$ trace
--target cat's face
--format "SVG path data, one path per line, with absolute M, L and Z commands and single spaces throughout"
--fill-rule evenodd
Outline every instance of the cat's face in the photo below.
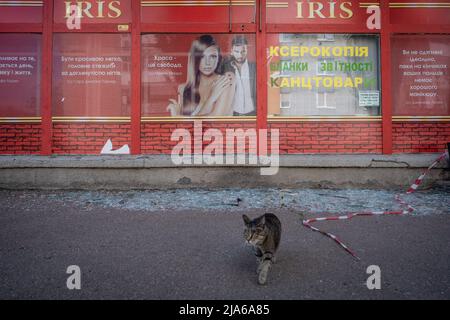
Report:
M 263 243 L 267 236 L 267 229 L 265 225 L 265 221 L 264 217 L 262 217 L 252 220 L 244 214 L 243 218 L 245 225 L 244 234 L 244 238 L 246 242 L 252 245 L 259 245 Z

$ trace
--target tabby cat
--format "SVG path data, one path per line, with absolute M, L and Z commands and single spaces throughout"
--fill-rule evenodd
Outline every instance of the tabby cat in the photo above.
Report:
M 243 219 L 245 224 L 244 237 L 247 243 L 253 246 L 257 260 L 258 268 L 257 266 L 258 282 L 260 284 L 266 284 L 268 272 L 275 260 L 275 254 L 278 248 L 281 236 L 281 222 L 273 213 L 267 213 L 252 220 L 244 214 Z

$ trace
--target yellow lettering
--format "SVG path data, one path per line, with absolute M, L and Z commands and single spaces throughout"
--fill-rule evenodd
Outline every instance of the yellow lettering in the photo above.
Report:
M 300 87 L 300 78 L 298 77 L 294 77 L 296 78 L 291 78 L 291 87 Z
M 106 1 L 100 1 L 96 2 L 98 3 L 98 16 L 96 17 L 100 18 L 104 18 L 103 11 L 103 6 L 105 2 Z
M 342 87 L 343 83 L 342 82 L 342 78 L 338 77 L 335 77 L 334 80 L 334 86 L 335 88 L 339 88 Z
M 309 52 L 309 47 L 303 46 L 300 48 L 300 54 L 302 57 L 307 53 Z
M 342 56 L 342 47 L 333 47 L 332 52 L 333 56 L 337 56 L 338 57 Z
M 312 19 L 316 16 L 313 14 L 317 14 L 317 16 L 321 18 L 325 18 L 325 17 L 321 12 L 322 8 L 323 10 L 323 5 L 322 3 L 314 2 L 310 2 L 309 5 L 309 16 L 308 18 Z M 317 4 L 317 9 L 314 9 L 314 5 Z
M 360 50 L 360 56 L 367 57 L 369 56 L 368 51 L 368 47 L 361 47 Z
M 297 18 L 303 18 L 302 11 L 303 6 L 303 2 L 297 2 Z
M 288 78 L 283 78 L 280 85 L 280 88 L 289 87 L 289 82 Z
M 94 17 L 90 12 L 91 7 L 92 9 L 92 4 L 88 2 L 79 2 L 78 4 L 77 2 L 78 8 L 78 12 L 80 13 L 80 17 L 78 18 L 82 18 L 81 13 L 84 12 L 85 16 L 90 18 L 94 18 Z M 86 8 L 83 9 L 83 4 L 86 4 Z
M 118 6 L 120 6 L 120 1 L 112 1 L 108 6 L 110 10 L 116 13 L 116 15 L 115 16 L 108 13 L 108 17 L 113 18 L 117 18 L 121 16 L 122 14 L 122 13 Z M 117 7 L 113 5 L 115 5 L 116 3 Z
M 312 57 L 316 57 L 320 55 L 320 48 L 318 47 L 311 47 L 310 50 L 310 54 Z
M 352 47 L 346 46 L 348 47 L 344 47 L 344 56 L 351 56 L 351 57 L 355 55 L 354 53 L 354 49 L 356 48 Z
M 302 81 L 302 86 L 303 88 L 307 88 L 311 90 L 312 90 L 311 79 L 311 78 L 304 78 L 303 76 Z M 307 83 L 305 80 L 307 79 Z
M 341 2 L 340 9 L 343 11 L 347 13 L 347 15 L 340 14 L 339 16 L 343 19 L 350 19 L 353 15 L 353 13 L 351 9 L 352 3 L 350 2 L 343 2 L 342 4 Z M 346 7 L 347 4 L 349 7 Z
M 269 56 L 279 56 L 278 49 L 279 51 L 279 47 L 277 45 L 276 47 L 270 46 L 270 51 Z
M 321 87 L 320 86 L 320 84 L 323 78 L 322 77 L 314 76 L 312 78 L 316 85 L 314 86 L 317 88 Z
M 329 88 L 331 88 L 333 85 L 333 78 L 329 77 L 325 77 L 323 80 L 323 83 L 324 87 Z
M 71 1 L 65 1 L 66 11 L 65 19 L 66 17 L 66 19 L 70 18 L 72 13 L 71 6 L 72 5 Z
M 289 55 L 289 47 L 287 46 L 282 46 L 280 49 L 280 56 L 284 57 L 288 57 Z
M 354 87 L 353 85 L 352 78 L 348 77 L 345 79 L 344 87 Z
M 336 2 L 329 2 L 330 8 L 330 14 L 329 18 L 336 18 L 335 13 L 335 8 Z

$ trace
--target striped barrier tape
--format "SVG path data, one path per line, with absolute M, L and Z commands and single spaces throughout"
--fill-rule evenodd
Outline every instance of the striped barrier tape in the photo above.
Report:
M 400 203 L 402 210 L 398 211 L 372 211 L 366 212 L 350 213 L 346 215 L 326 217 L 322 217 L 304 220 L 301 222 L 304 226 L 312 230 L 320 233 L 332 239 L 342 247 L 346 251 L 356 259 L 360 261 L 360 258 L 334 234 L 321 230 L 315 227 L 311 226 L 311 223 L 321 221 L 344 220 L 352 219 L 353 217 L 360 216 L 388 215 L 398 215 L 407 214 L 413 212 L 414 208 L 407 203 L 401 199 L 400 194 L 395 194 L 395 200 Z M 449 153 L 445 152 L 437 158 L 415 181 L 409 188 L 406 192 L 406 194 L 413 193 L 419 186 L 423 180 L 430 170 L 446 157 Z

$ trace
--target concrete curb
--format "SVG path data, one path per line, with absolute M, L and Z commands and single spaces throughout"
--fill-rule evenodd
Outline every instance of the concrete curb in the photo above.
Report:
M 55 157 L 35 156 L 0 156 L 0 188 L 9 189 L 115 189 L 126 190 L 130 189 L 211 188 L 244 187 L 317 188 L 380 188 L 384 189 L 399 188 L 405 189 L 437 158 L 440 154 L 376 155 L 322 155 L 280 155 L 280 167 L 277 175 L 261 176 L 260 165 L 203 165 L 197 166 L 191 165 L 175 166 L 167 155 L 144 156 L 59 156 Z M 423 186 L 432 186 L 449 180 L 450 173 L 444 160 L 426 177 Z
M 156 155 L 134 156 L 130 155 L 84 156 L 11 156 L 8 155 L 4 156 L 0 156 L 0 169 L 11 168 L 168 168 L 191 167 L 202 167 L 202 165 L 177 165 L 173 164 L 169 155 Z M 426 154 L 409 154 L 393 155 L 353 154 L 333 155 L 328 154 L 316 155 L 303 154 L 301 155 L 280 155 L 280 167 L 324 168 L 426 168 L 441 154 L 437 153 L 428 153 Z M 265 167 L 260 165 L 222 164 L 224 165 L 203 165 L 203 167 Z M 441 168 L 447 167 L 446 163 L 442 162 L 436 167 Z

